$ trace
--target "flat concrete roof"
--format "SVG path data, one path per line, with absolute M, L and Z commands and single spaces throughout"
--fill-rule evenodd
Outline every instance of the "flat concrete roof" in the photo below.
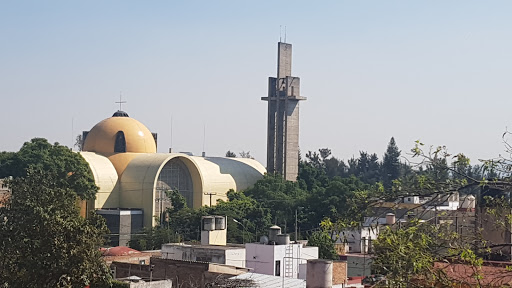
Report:
M 224 250 L 241 249 L 245 249 L 245 245 L 241 244 L 229 244 L 229 242 L 226 246 L 220 245 L 208 245 L 181 243 L 165 243 L 167 244 L 163 244 L 163 246 L 172 246 L 188 248 L 200 249 L 219 250 Z

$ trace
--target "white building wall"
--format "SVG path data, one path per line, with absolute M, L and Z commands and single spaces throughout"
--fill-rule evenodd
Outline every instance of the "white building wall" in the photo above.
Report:
M 363 227 L 359 229 L 346 229 L 340 233 L 337 243 L 342 243 L 347 242 L 349 248 L 349 252 L 354 253 L 359 253 L 363 252 L 367 253 L 370 246 L 370 242 L 378 238 L 378 231 L 379 231 L 377 226 L 371 226 L 369 227 Z
M 240 267 L 246 267 L 246 250 L 243 248 L 239 249 L 234 249 L 226 250 L 226 253 L 225 264 Z
M 163 244 L 161 250 L 162 254 L 161 258 L 166 259 L 170 259 L 190 261 L 204 261 L 212 263 L 231 265 L 239 267 L 245 267 L 245 259 L 246 257 L 245 248 L 241 247 L 235 247 L 231 249 L 226 249 L 221 246 L 211 246 L 211 248 L 197 247 L 190 245 L 168 244 Z
M 167 245 L 163 244 L 161 250 L 161 258 L 165 259 L 169 259 L 182 260 L 183 258 L 183 250 L 175 245 Z
M 277 276 L 285 276 L 293 278 L 298 278 L 303 273 L 299 273 L 299 265 L 307 263 L 307 259 L 318 259 L 318 247 L 303 247 L 303 244 L 275 245 L 267 245 L 255 243 L 248 243 L 246 246 L 246 268 L 252 268 L 254 273 L 258 273 Z M 275 274 L 276 266 L 276 261 L 279 261 L 279 275 Z M 289 267 L 289 272 L 287 276 L 287 267 Z M 287 252 L 287 246 L 291 253 Z M 305 278 L 305 273 L 303 277 Z
M 274 245 L 266 245 L 255 243 L 246 243 L 246 268 L 252 268 L 254 273 L 259 273 L 269 275 L 274 275 L 274 267 L 275 263 L 274 258 Z
M 403 200 L 404 203 L 411 204 L 419 204 L 420 202 L 420 197 L 418 196 L 405 196 Z

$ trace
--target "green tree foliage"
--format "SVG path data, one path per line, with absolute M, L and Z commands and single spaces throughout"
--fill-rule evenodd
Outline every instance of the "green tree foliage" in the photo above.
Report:
M 0 207 L 0 275 L 0 283 L 7 287 L 84 287 L 91 284 L 104 285 L 109 285 L 111 279 L 109 269 L 101 258 L 99 248 L 107 231 L 103 218 L 93 214 L 87 219 L 80 217 L 76 202 L 77 195 L 70 187 L 82 187 L 68 184 L 75 183 L 72 174 L 62 174 L 54 167 L 43 172 L 43 168 L 48 167 L 43 164 L 38 166 L 36 161 L 29 161 L 35 164 L 28 168 L 21 168 L 24 174 L 7 183 L 12 191 L 12 195 L 7 201 L 4 207 Z M 43 153 L 33 153 L 33 157 L 41 157 Z M 37 142 L 44 147 L 44 142 Z M 23 153 L 24 158 L 29 156 Z
M 330 234 L 326 231 L 322 230 L 320 231 L 316 231 L 311 234 L 308 238 L 308 246 L 315 246 L 319 248 L 319 258 L 322 259 L 335 260 L 339 260 L 339 257 L 335 249 L 334 242 Z
M 228 193 L 228 202 L 219 200 L 216 206 L 211 207 L 211 215 L 224 215 L 228 217 L 228 241 L 241 243 L 244 239 L 247 242 L 255 242 L 259 240 L 258 236 L 266 235 L 268 229 L 271 225 L 271 216 L 270 209 L 265 207 L 258 201 L 245 195 L 244 192 L 236 192 L 231 189 Z M 234 222 L 235 218 L 239 223 Z
M 168 226 L 175 236 L 171 239 L 176 241 L 185 240 L 200 240 L 200 224 L 202 216 L 211 215 L 220 215 L 228 217 L 228 228 L 227 241 L 233 243 L 242 243 L 243 240 L 249 241 L 257 241 L 258 236 L 267 235 L 267 228 L 271 226 L 271 214 L 269 208 L 264 208 L 259 202 L 252 198 L 247 196 L 242 192 L 237 192 L 230 190 L 227 194 L 229 201 L 225 201 L 219 200 L 216 206 L 197 209 L 187 208 L 184 197 L 177 191 L 169 191 L 168 195 L 171 199 L 172 207 L 166 211 L 169 213 L 168 222 L 164 222 L 162 229 L 164 229 Z M 145 243 L 157 243 L 152 246 L 158 246 L 158 239 L 152 240 L 155 232 L 146 231 L 145 235 L 140 237 L 129 246 L 135 249 Z M 234 219 L 240 222 L 241 224 L 235 222 Z M 137 245 L 136 241 L 140 242 Z
M 7 152 L 0 153 L 0 179 L 11 176 L 15 178 L 27 176 L 27 172 L 30 167 L 53 173 L 56 176 L 54 180 L 59 182 L 60 187 L 65 189 L 68 188 L 72 190 L 83 199 L 94 199 L 96 193 L 98 189 L 94 182 L 93 176 L 86 161 L 77 153 L 72 152 L 70 149 L 57 143 L 52 145 L 46 139 L 38 138 L 34 138 L 29 142 L 25 142 L 19 151 L 15 153 Z
M 156 227 L 146 228 L 139 234 L 134 236 L 129 242 L 128 245 L 129 247 L 139 251 L 152 250 L 158 250 L 162 248 L 162 244 L 176 242 L 180 242 L 179 236 L 173 230 L 166 227 L 164 225 Z
M 168 216 L 165 222 L 163 222 L 162 229 L 170 229 L 169 233 L 175 233 L 175 241 L 184 240 L 200 240 L 201 224 L 201 217 L 209 214 L 209 207 L 205 206 L 199 209 L 189 208 L 186 203 L 186 199 L 176 190 L 172 190 L 166 192 L 171 201 L 172 208 L 167 209 Z
M 235 157 L 237 157 L 236 153 L 231 151 L 232 150 L 228 150 L 225 155 L 225 157 L 237 158 Z
M 359 159 L 357 159 L 357 171 L 355 175 L 364 182 L 367 183 L 372 184 L 380 181 L 380 164 L 378 158 L 376 154 L 369 154 L 361 150 Z
M 245 195 L 255 200 L 263 207 L 271 209 L 274 222 L 280 223 L 285 225 L 294 223 L 295 211 L 298 207 L 303 206 L 306 199 L 306 192 L 300 188 L 298 183 L 284 180 L 280 175 L 274 174 L 266 174 L 263 179 L 259 181 L 252 187 L 243 192 Z
M 504 244 L 485 240 L 485 234 L 490 231 L 496 235 L 508 230 L 512 222 L 511 210 L 512 206 L 507 194 L 512 184 L 510 180 L 511 162 L 505 159 L 484 161 L 481 167 L 471 167 L 469 160 L 462 154 L 450 154 L 445 146 L 426 146 L 418 140 L 411 152 L 416 161 L 416 165 L 409 175 L 393 181 L 393 196 L 416 195 L 432 196 L 434 200 L 440 195 L 445 197 L 457 192 L 478 191 L 485 196 L 478 200 L 477 209 L 481 209 L 478 213 L 476 222 L 483 226 L 479 229 L 474 229 L 475 233 L 464 233 L 448 222 L 441 224 L 434 219 L 445 216 L 447 212 L 436 213 L 434 217 L 424 217 L 425 222 L 413 221 L 381 231 L 377 240 L 373 242 L 374 254 L 374 268 L 376 272 L 386 274 L 390 287 L 458 287 L 462 284 L 474 287 L 484 287 L 480 281 L 483 277 L 481 268 L 484 257 L 504 257 L 498 249 Z M 472 274 L 466 278 L 450 279 L 443 270 L 435 267 L 434 262 L 450 267 L 451 263 L 463 263 Z M 485 175 L 493 175 L 488 172 L 493 170 L 497 178 L 486 180 Z M 496 279 L 501 275 L 491 275 Z
M 400 177 L 400 169 L 401 171 L 400 158 L 401 152 L 397 146 L 394 137 L 392 137 L 389 143 L 386 151 L 383 158 L 382 167 L 382 176 L 383 184 L 385 188 L 391 188 L 392 182 Z
M 378 239 L 373 242 L 374 255 L 372 267 L 377 273 L 386 275 L 391 287 L 409 287 L 412 278 L 421 275 L 430 275 L 436 258 L 434 254 L 434 241 L 430 234 L 431 227 L 427 224 L 419 225 L 417 221 L 410 226 L 400 229 L 393 229 L 387 228 L 380 232 Z
M 339 220 L 343 220 L 348 223 L 355 221 L 362 221 L 363 214 L 367 207 L 369 198 L 374 194 L 375 189 L 364 183 L 357 178 L 353 176 L 349 178 L 344 178 L 336 177 L 332 179 L 322 187 L 318 187 L 309 193 L 305 202 L 305 210 L 308 216 L 309 224 L 315 225 L 312 227 L 304 227 L 311 229 L 317 226 L 323 219 L 328 218 L 335 222 Z

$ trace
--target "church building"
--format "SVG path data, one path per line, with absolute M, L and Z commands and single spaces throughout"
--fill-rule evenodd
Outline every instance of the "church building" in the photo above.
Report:
M 116 111 L 113 116 L 98 123 L 89 131 L 84 131 L 82 139 L 82 155 L 88 163 L 94 176 L 95 182 L 99 189 L 95 200 L 91 200 L 85 203 L 84 211 L 94 210 L 101 211 L 105 214 L 110 211 L 116 211 L 118 219 L 124 212 L 137 211 L 142 226 L 149 227 L 156 225 L 161 218 L 166 208 L 172 205 L 165 193 L 166 190 L 177 190 L 184 196 L 189 207 L 197 208 L 206 205 L 215 205 L 218 199 L 227 200 L 227 192 L 231 189 L 238 191 L 247 188 L 263 177 L 266 172 L 265 167 L 255 160 L 244 158 L 206 157 L 193 156 L 183 153 L 157 153 L 157 137 L 143 124 L 122 111 Z

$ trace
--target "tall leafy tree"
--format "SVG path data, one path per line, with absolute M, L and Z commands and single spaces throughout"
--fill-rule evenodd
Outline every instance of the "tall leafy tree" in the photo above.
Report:
M 99 248 L 103 241 L 103 236 L 108 233 L 103 219 L 99 216 L 93 215 L 86 219 L 80 216 L 76 204 L 77 194 L 68 186 L 62 184 L 72 180 L 73 174 L 63 176 L 53 171 L 43 171 L 42 167 L 35 166 L 24 170 L 24 176 L 7 182 L 12 192 L 4 207 L 0 207 L 0 265 L 0 282 L 9 287 L 84 287 L 91 284 L 104 285 L 109 285 L 111 279 L 109 269 L 101 258 Z
M 60 187 L 72 189 L 81 199 L 93 199 L 98 189 L 94 182 L 93 176 L 87 163 L 80 154 L 72 152 L 68 147 L 60 145 L 56 143 L 52 145 L 46 139 L 40 138 L 34 138 L 29 142 L 25 142 L 19 151 L 15 153 L 3 152 L 0 155 L 0 179 L 11 176 L 15 178 L 26 176 L 29 168 L 34 168 L 50 172 L 57 177 L 53 180 L 59 182 Z
M 382 178 L 384 186 L 389 189 L 392 185 L 392 181 L 400 177 L 400 156 L 401 152 L 396 144 L 394 137 L 392 137 L 389 143 L 386 151 L 384 155 L 382 166 Z

